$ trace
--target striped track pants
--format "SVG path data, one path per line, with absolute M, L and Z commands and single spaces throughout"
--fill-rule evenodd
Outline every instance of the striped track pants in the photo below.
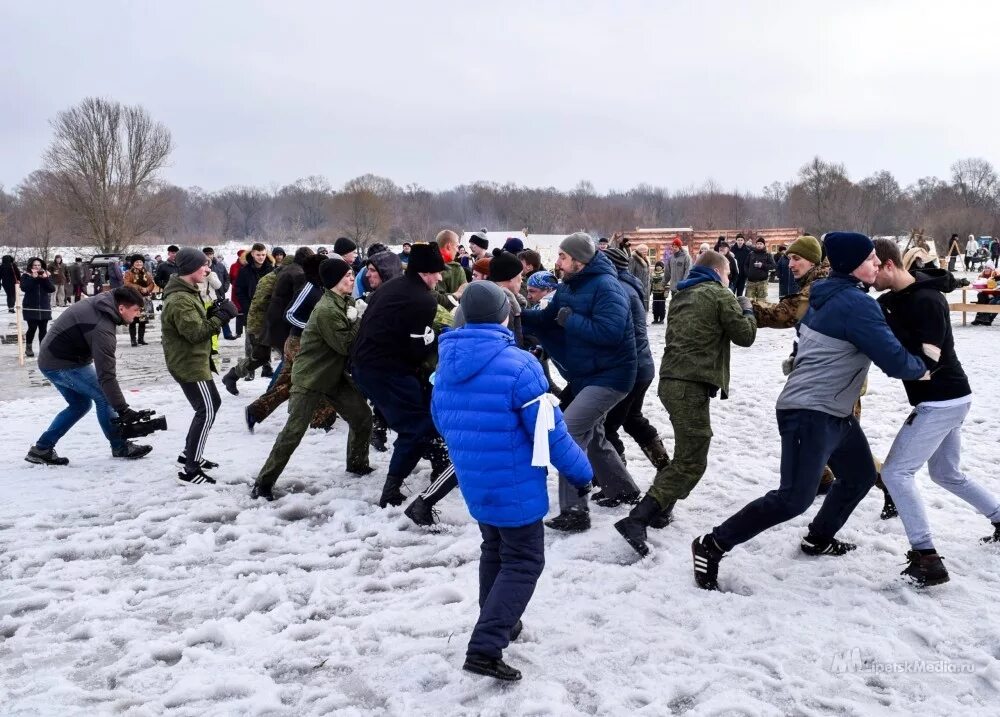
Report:
M 221 405 L 221 399 L 213 380 L 180 384 L 185 395 L 195 412 L 187 435 L 184 454 L 186 459 L 185 470 L 190 473 L 194 473 L 199 469 L 208 435 L 213 424 L 218 410 Z

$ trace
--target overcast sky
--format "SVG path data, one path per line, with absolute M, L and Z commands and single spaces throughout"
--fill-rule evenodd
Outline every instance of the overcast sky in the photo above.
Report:
M 887 168 L 905 185 L 924 175 L 947 177 L 953 160 L 977 155 L 999 165 L 1000 4 L 989 2 L 547 2 L 237 2 L 0 0 L 0 91 L 0 183 L 12 187 L 40 165 L 53 115 L 92 94 L 143 105 L 172 131 L 175 148 L 163 178 L 176 184 L 215 190 L 231 184 L 279 185 L 317 173 L 336 186 L 367 171 L 438 190 L 478 179 L 567 189 L 587 178 L 601 191 L 645 182 L 678 190 L 712 178 L 724 187 L 755 191 L 775 180 L 786 181 L 813 155 L 844 163 L 854 180 Z

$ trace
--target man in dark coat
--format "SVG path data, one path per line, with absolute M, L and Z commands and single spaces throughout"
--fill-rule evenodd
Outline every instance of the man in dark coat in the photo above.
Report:
M 746 263 L 752 251 L 751 247 L 747 245 L 744 237 L 742 233 L 738 233 L 735 238 L 735 246 L 731 247 L 731 252 L 737 264 L 739 275 L 734 278 L 734 288 L 736 296 L 743 296 L 745 292 L 747 280 L 746 269 Z
M 178 269 L 175 259 L 179 248 L 175 245 L 170 245 L 167 249 L 167 260 L 158 262 L 154 276 L 154 281 L 161 290 L 165 288 L 171 276 L 177 273 Z
M 314 253 L 310 247 L 301 247 L 295 252 L 292 264 L 284 267 L 278 276 L 266 312 L 263 331 L 259 341 L 282 353 L 291 328 L 286 319 L 286 312 L 307 282 L 303 266 L 305 260 Z
M 436 244 L 413 244 L 404 274 L 385 283 L 373 294 L 361 321 L 351 354 L 352 378 L 361 390 L 381 413 L 397 436 L 379 506 L 401 505 L 405 499 L 400 487 L 439 436 L 430 415 L 429 398 L 421 372 L 425 361 L 433 352 L 436 339 L 433 328 L 438 306 L 433 290 L 441 280 L 446 265 Z M 436 482 L 455 480 L 452 468 L 443 472 Z
M 610 499 L 637 495 L 638 491 L 619 455 L 603 433 L 605 416 L 634 388 L 637 371 L 637 355 L 630 304 L 613 265 L 604 252 L 599 252 L 592 238 L 583 232 L 567 236 L 560 245 L 556 267 L 563 272 L 564 280 L 549 305 L 544 310 L 523 312 L 522 323 L 525 333 L 536 336 L 543 347 L 561 366 L 574 397 L 565 414 L 566 425 L 574 439 L 588 454 L 604 496 Z M 586 531 L 590 526 L 589 508 L 586 499 L 564 476 L 560 476 L 560 515 L 546 523 L 550 528 L 573 532 Z

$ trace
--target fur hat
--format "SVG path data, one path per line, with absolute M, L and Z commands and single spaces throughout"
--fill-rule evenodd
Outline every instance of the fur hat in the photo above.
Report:
M 409 274 L 442 272 L 445 268 L 445 264 L 439 248 L 436 243 L 412 243 L 411 250 L 407 265 L 406 272 Z
M 506 319 L 510 311 L 510 305 L 505 292 L 495 284 L 489 281 L 476 281 L 467 286 L 460 300 L 460 304 L 466 324 L 482 324 L 491 323 L 500 324 Z
M 319 275 L 323 286 L 327 289 L 331 289 L 338 284 L 351 268 L 349 264 L 341 258 L 327 258 L 319 265 Z
M 587 234 L 583 232 L 577 232 L 566 237 L 559 245 L 559 249 L 572 258 L 585 264 L 589 263 L 596 254 L 596 247 L 592 238 Z
M 800 237 L 787 247 L 786 254 L 794 254 L 809 261 L 815 265 L 821 264 L 822 256 L 822 248 L 818 240 L 814 237 L 810 235 L 805 235 Z
M 831 267 L 834 271 L 845 274 L 849 274 L 859 267 L 874 250 L 874 245 L 871 239 L 864 234 L 852 232 L 831 232 L 824 235 L 824 242 Z
M 488 277 L 490 281 L 506 281 L 514 278 L 523 272 L 523 267 L 519 259 L 513 254 L 506 251 L 502 251 L 491 259 L 489 263 L 489 272 Z

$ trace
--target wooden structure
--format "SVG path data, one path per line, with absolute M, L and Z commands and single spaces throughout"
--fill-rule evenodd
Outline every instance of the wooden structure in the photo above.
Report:
M 742 233 L 747 242 L 752 245 L 759 238 L 763 238 L 769 250 L 773 252 L 781 245 L 788 246 L 804 233 L 804 229 L 796 227 L 784 228 L 773 228 L 713 229 L 699 230 L 688 227 L 682 228 L 640 228 L 630 231 L 616 233 L 611 240 L 616 246 L 626 238 L 633 249 L 640 244 L 648 245 L 650 261 L 655 261 L 663 258 L 675 239 L 679 238 L 692 256 L 696 256 L 701 243 L 706 243 L 713 248 L 720 237 L 724 237 L 728 243 L 733 244 L 738 233 Z
M 949 304 L 950 311 L 962 312 L 962 325 L 966 327 L 967 321 L 967 313 L 991 313 L 1000 314 L 1000 305 L 972 303 L 968 300 L 967 292 L 971 290 L 986 294 L 994 297 L 1000 294 L 1000 289 L 977 289 L 969 287 L 964 287 L 961 289 L 962 295 L 962 301 L 959 303 L 953 303 Z

